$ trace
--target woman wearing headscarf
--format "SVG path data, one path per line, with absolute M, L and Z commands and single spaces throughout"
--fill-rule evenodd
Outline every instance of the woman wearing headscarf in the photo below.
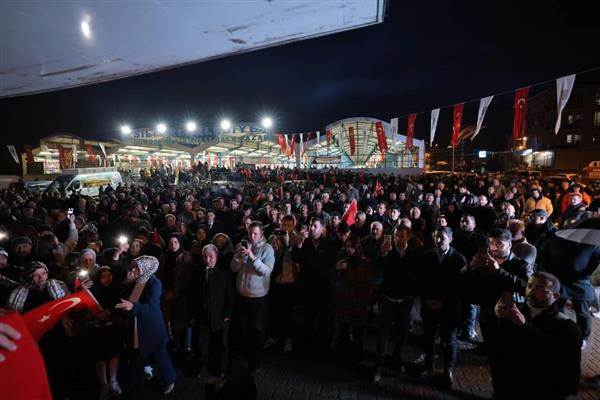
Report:
M 69 291 L 64 282 L 48 278 L 49 270 L 45 264 L 34 260 L 25 266 L 24 285 L 13 290 L 7 303 L 7 308 L 23 314 L 37 307 L 68 295 Z M 56 324 L 38 342 L 47 370 L 53 399 L 62 399 L 66 397 L 68 385 L 68 374 L 64 373 L 68 370 L 68 365 L 65 365 L 65 350 L 68 346 L 63 324 Z
M 153 256 L 142 256 L 135 259 L 132 264 L 132 268 L 128 274 L 128 281 L 132 286 L 128 300 L 122 299 L 114 308 L 130 311 L 133 317 L 132 332 L 128 337 L 131 341 L 130 346 L 133 351 L 131 363 L 132 381 L 132 398 L 142 398 L 144 381 L 144 364 L 152 358 L 157 365 L 165 386 L 164 393 L 168 394 L 173 390 L 176 378 L 176 374 L 167 351 L 168 337 L 160 305 L 160 300 L 162 293 L 162 284 L 154 275 L 159 266 L 159 261 Z
M 219 266 L 229 269 L 230 264 L 232 259 L 234 255 L 234 247 L 228 235 L 221 233 L 217 233 L 213 238 L 211 243 L 217 247 L 219 251 Z
M 192 255 L 195 264 L 201 264 L 202 260 L 202 250 L 206 245 L 212 243 L 209 239 L 209 230 L 208 225 L 202 224 L 197 227 L 195 234 L 195 239 L 192 243 L 190 251 Z
M 93 283 L 92 278 L 99 266 L 96 262 L 96 252 L 91 249 L 87 248 L 80 251 L 79 256 L 79 264 L 76 270 L 70 273 L 67 278 L 66 283 L 69 288 L 69 290 L 73 292 L 83 288 L 89 289 Z
M 169 235 L 168 248 L 161 258 L 158 275 L 164 287 L 163 304 L 163 311 L 170 327 L 174 342 L 176 351 L 188 355 L 191 350 L 191 317 L 189 307 L 189 302 L 191 283 L 191 278 L 193 267 L 193 262 L 191 254 L 184 250 L 183 237 L 177 233 Z
M 88 356 L 95 365 L 97 378 L 100 385 L 100 400 L 120 395 L 122 391 L 116 379 L 119 361 L 119 356 L 122 346 L 121 315 L 120 310 L 115 310 L 115 305 L 120 301 L 120 288 L 117 281 L 113 280 L 113 272 L 109 266 L 100 266 L 94 276 L 94 284 L 90 291 L 102 307 L 102 311 L 94 316 L 93 326 L 87 338 L 88 346 Z

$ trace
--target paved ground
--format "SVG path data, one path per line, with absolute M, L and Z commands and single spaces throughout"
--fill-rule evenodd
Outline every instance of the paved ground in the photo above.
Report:
M 414 378 L 398 372 L 387 371 L 380 383 L 376 384 L 364 374 L 362 378 L 355 371 L 349 371 L 337 361 L 334 354 L 325 357 L 315 356 L 300 352 L 284 354 L 274 349 L 266 352 L 263 368 L 257 372 L 256 378 L 260 399 L 312 400 L 363 399 L 492 399 L 491 381 L 486 359 L 476 347 L 462 344 L 455 376 L 455 390 L 451 392 L 441 391 L 423 378 Z M 582 356 L 582 375 L 583 379 L 600 373 L 600 320 L 594 319 L 593 336 Z M 177 385 L 173 394 L 168 397 L 174 400 L 185 399 L 204 399 L 202 379 L 187 377 L 179 370 L 179 376 Z M 582 389 L 574 399 L 596 400 L 600 398 L 600 389 Z M 418 355 L 417 346 L 410 345 L 404 357 L 410 359 Z M 150 386 L 147 390 L 147 398 L 154 399 L 165 398 Z

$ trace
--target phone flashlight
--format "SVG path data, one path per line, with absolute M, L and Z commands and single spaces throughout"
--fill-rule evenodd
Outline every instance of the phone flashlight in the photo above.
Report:
M 89 273 L 87 270 L 81 270 L 78 272 L 78 276 L 82 278 L 87 277 Z
M 123 244 L 127 243 L 128 239 L 126 236 L 123 235 L 118 238 L 118 240 L 119 244 Z

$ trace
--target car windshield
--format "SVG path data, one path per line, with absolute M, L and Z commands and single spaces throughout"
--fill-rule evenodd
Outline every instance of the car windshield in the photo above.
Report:
M 71 182 L 74 177 L 74 175 L 61 175 L 55 179 L 49 187 L 49 188 L 53 188 L 58 190 L 62 189 L 66 189 L 66 185 L 67 185 Z

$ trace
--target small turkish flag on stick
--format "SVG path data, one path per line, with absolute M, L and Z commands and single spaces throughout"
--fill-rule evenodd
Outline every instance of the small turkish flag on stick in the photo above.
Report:
M 342 221 L 347 223 L 349 225 L 347 226 L 352 226 L 355 222 L 355 218 L 358 211 L 356 199 L 353 199 L 351 204 L 347 211 L 345 212 L 341 218 Z

